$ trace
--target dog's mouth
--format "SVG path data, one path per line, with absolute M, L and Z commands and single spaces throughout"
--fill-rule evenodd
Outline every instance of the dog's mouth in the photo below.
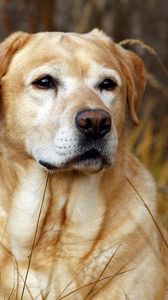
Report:
M 75 158 L 76 161 L 80 161 L 80 162 L 88 160 L 93 160 L 100 159 L 102 156 L 100 152 L 96 149 L 93 148 L 89 150 L 80 155 Z
M 79 165 L 81 170 L 81 167 L 93 167 L 98 166 L 96 167 L 102 169 L 105 165 L 109 165 L 109 163 L 107 159 L 104 155 L 102 155 L 100 151 L 94 148 L 92 148 L 78 155 L 62 164 L 58 166 L 55 166 L 54 164 L 41 160 L 39 160 L 39 163 L 48 170 L 51 171 L 53 171 L 59 169 L 75 168 L 76 169 L 77 169 Z
M 56 168 L 53 164 L 40 160 L 39 159 L 39 163 L 44 167 L 50 171 L 55 169 Z

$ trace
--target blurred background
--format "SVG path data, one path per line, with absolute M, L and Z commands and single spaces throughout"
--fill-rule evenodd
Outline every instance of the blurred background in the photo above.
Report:
M 14 31 L 21 30 L 30 32 L 45 31 L 75 31 L 83 33 L 97 27 L 103 30 L 117 42 L 127 39 L 139 39 L 152 48 L 145 47 L 134 43 L 126 46 L 140 55 L 143 59 L 145 63 L 147 71 L 148 83 L 143 101 L 141 103 L 139 110 L 139 115 L 141 119 L 141 125 L 133 131 L 130 146 L 137 155 L 152 173 L 157 183 L 158 191 L 158 209 L 164 224 L 168 228 L 168 0 L 149 0 L 145 1 L 133 0 L 42 0 L 0 0 L 0 40 L 2 40 L 9 34 Z

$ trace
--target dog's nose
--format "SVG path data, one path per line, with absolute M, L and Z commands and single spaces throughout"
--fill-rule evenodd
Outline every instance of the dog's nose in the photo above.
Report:
M 92 109 L 88 109 L 86 110 L 85 110 L 78 112 L 75 119 L 76 125 L 76 126 L 80 132 L 85 134 L 88 137 L 92 137 L 90 138 L 97 139 L 102 137 L 106 134 L 111 130 L 111 117 L 109 113 L 107 111 L 99 109 L 91 110 Z

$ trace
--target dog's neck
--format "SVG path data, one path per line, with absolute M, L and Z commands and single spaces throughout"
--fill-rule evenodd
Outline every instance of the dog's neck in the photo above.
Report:
M 62 172 L 57 172 L 51 175 L 35 162 L 29 159 L 29 162 L 25 162 L 21 165 L 16 162 L 10 163 L 10 167 L 6 165 L 7 175 L 8 179 L 15 177 L 15 186 L 9 188 L 11 202 L 8 205 L 8 221 L 6 234 L 8 242 L 7 247 L 11 248 L 17 260 L 25 260 L 30 253 L 34 243 L 37 252 L 40 253 L 40 249 L 47 249 L 47 245 L 51 245 L 47 252 L 51 252 L 61 243 L 68 244 L 71 249 L 82 240 L 81 251 L 81 255 L 78 250 L 79 257 L 86 252 L 87 243 L 96 239 L 99 233 L 104 216 L 105 208 L 105 204 L 101 197 L 100 185 L 106 185 L 104 177 L 107 176 L 109 171 L 114 173 L 113 175 L 114 181 L 119 180 L 117 173 L 117 164 L 111 168 L 114 170 L 103 170 L 94 174 L 84 174 L 72 171 Z M 70 245 L 71 235 L 73 235 L 73 241 L 76 240 L 75 244 Z M 86 241 L 86 232 L 89 233 Z M 12 164 L 16 165 L 12 169 Z M 108 185 L 106 190 L 110 189 Z
M 76 242 L 82 238 L 84 242 L 86 231 L 90 233 L 90 238 L 95 238 L 102 220 L 104 211 L 103 204 L 97 192 L 99 188 L 99 176 L 95 174 L 90 176 L 68 173 L 48 174 L 37 165 L 33 164 L 34 165 L 24 170 L 24 168 L 18 170 L 16 187 L 13 191 L 12 201 L 9 211 L 9 216 L 7 229 L 13 252 L 17 259 L 25 259 L 29 254 L 36 234 L 36 239 L 35 243 L 37 247 L 46 250 L 46 245 L 56 244 L 62 236 L 64 226 L 69 229 L 63 234 L 64 238 L 64 243 L 69 240 L 69 235 L 75 232 Z M 93 225 L 94 214 L 97 219 Z M 70 223 L 67 227 L 65 224 Z

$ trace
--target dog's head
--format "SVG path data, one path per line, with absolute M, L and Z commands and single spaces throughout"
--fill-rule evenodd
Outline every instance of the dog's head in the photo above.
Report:
M 20 32 L 12 35 L 0 44 L 1 108 L 1 125 L 3 129 L 1 134 L 8 148 L 15 150 L 19 155 L 26 154 L 48 169 L 59 169 L 98 170 L 105 166 L 111 165 L 115 159 L 119 140 L 122 134 L 124 124 L 126 107 L 128 103 L 130 115 L 134 123 L 138 124 L 136 109 L 143 92 L 145 84 L 143 63 L 138 56 L 114 43 L 104 34 L 96 29 L 87 34 L 63 33 L 48 33 L 28 34 Z

